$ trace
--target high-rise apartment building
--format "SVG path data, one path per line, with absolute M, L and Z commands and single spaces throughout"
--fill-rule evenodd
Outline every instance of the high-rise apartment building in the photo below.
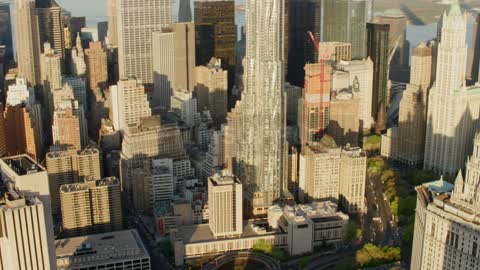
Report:
M 339 189 L 339 207 L 350 214 L 357 213 L 361 214 L 366 212 L 365 203 L 365 194 L 367 174 L 367 157 L 361 148 L 354 148 L 347 147 L 342 150 L 340 157 Z
M 194 3 L 194 9 L 196 52 L 196 65 L 206 65 L 212 57 L 220 58 L 222 62 L 222 68 L 228 71 L 228 89 L 232 88 L 234 83 L 235 69 L 236 62 L 235 53 L 236 33 L 237 29 L 235 23 L 235 1 L 231 0 L 196 0 Z
M 239 179 L 229 172 L 225 170 L 217 173 L 208 179 L 208 192 L 209 214 L 209 225 L 213 235 L 216 238 L 237 236 L 242 234 L 243 230 L 243 196 L 242 185 Z
M 133 182 L 132 182 L 134 170 L 144 166 L 144 161 L 154 158 L 170 158 L 174 159 L 185 158 L 185 151 L 181 133 L 176 123 L 163 123 L 159 116 L 154 116 L 143 118 L 138 125 L 130 127 L 125 131 L 122 144 L 121 167 L 121 177 L 123 187 L 132 198 L 131 194 L 133 190 Z
M 86 111 L 88 107 L 87 80 L 85 77 L 73 76 L 63 76 L 62 79 L 62 83 L 64 87 L 68 87 L 72 89 L 74 100 L 78 101 L 78 105 L 83 107 L 84 111 Z
M 479 223 L 480 195 L 478 189 L 479 181 L 478 177 L 480 161 L 480 137 L 477 133 L 474 140 L 473 155 L 467 160 L 465 173 L 459 172 L 455 181 L 455 186 L 443 180 L 427 183 L 417 187 L 417 203 L 415 219 L 411 269 L 415 270 L 426 269 L 461 269 L 472 270 L 477 268 L 480 263 L 480 252 L 479 248 L 480 230 Z
M 242 103 L 248 106 L 242 106 L 240 123 L 244 132 L 237 142 L 240 146 L 236 158 L 240 166 L 238 176 L 245 183 L 247 191 L 245 195 L 250 212 L 253 216 L 265 214 L 267 209 L 276 200 L 280 199 L 287 192 L 286 181 L 287 148 L 286 143 L 286 106 L 283 83 L 284 79 L 284 58 L 285 28 L 284 24 L 285 6 L 284 0 L 248 0 L 246 4 L 247 19 L 246 26 L 247 34 L 246 55 L 244 59 L 245 72 L 244 77 L 244 89 L 242 95 Z
M 399 10 L 391 9 L 386 11 L 381 15 L 374 19 L 379 24 L 389 24 L 389 54 L 393 52 L 393 56 L 390 63 L 390 79 L 398 81 L 406 81 L 402 77 L 402 71 L 408 68 L 409 56 L 409 47 L 408 42 L 406 39 L 407 22 L 408 20 L 406 16 Z
M 311 31 L 317 42 L 321 40 L 321 20 L 322 0 L 289 0 L 289 28 L 288 39 L 289 37 L 288 56 L 288 64 L 287 81 L 296 86 L 303 87 L 305 76 L 304 68 L 307 63 L 316 63 L 318 59 L 318 54 L 313 43 L 308 35 L 308 31 Z
M 368 35 L 368 51 L 367 55 L 371 58 L 374 64 L 373 94 L 372 107 L 372 113 L 376 121 L 377 119 L 377 115 L 381 108 L 382 102 L 385 107 L 389 106 L 390 99 L 388 87 L 389 73 L 389 65 L 388 61 L 389 55 L 389 37 L 390 25 L 386 24 L 367 23 Z
M 330 64 L 322 60 L 322 63 L 316 64 L 307 64 L 305 67 L 305 88 L 302 100 L 302 110 L 299 114 L 299 120 L 300 137 L 302 146 L 308 145 L 312 145 L 320 141 L 328 126 L 330 118 L 330 90 L 331 78 L 330 74 L 332 69 Z
M 2 197 L 0 201 L 1 208 L 0 215 L 2 222 L 0 226 L 2 232 L 0 235 L 0 254 L 2 258 L 0 262 L 0 269 L 32 269 L 45 270 L 56 269 L 55 257 L 51 257 L 50 248 L 54 248 L 53 242 L 49 243 L 50 240 L 47 234 L 48 228 L 45 220 L 47 213 L 44 207 L 44 203 L 36 197 L 26 196 L 15 187 L 13 183 L 5 183 L 5 189 L 1 193 Z M 55 256 L 55 250 L 51 251 Z
M 53 138 L 53 144 L 57 146 L 73 146 L 77 151 L 81 151 L 88 143 L 88 137 L 86 121 L 84 112 L 82 107 L 73 107 L 60 110 L 55 110 L 53 116 L 52 132 Z
M 60 188 L 60 194 L 62 214 L 62 223 L 63 235 L 71 236 L 88 234 L 89 233 L 96 233 L 109 232 L 122 229 L 123 225 L 123 219 L 121 203 L 121 194 L 120 181 L 114 177 L 95 180 L 95 178 L 86 178 L 84 183 L 78 183 L 63 185 Z
M 212 58 L 206 66 L 197 66 L 195 69 L 195 85 L 194 89 L 198 104 L 198 108 L 202 110 L 206 108 L 210 111 L 212 118 L 217 126 L 226 123 L 226 119 L 228 111 L 228 71 L 221 68 L 221 59 L 216 58 Z
M 67 147 L 56 151 L 52 151 L 46 154 L 46 167 L 49 178 L 50 193 L 52 200 L 52 211 L 54 215 L 60 214 L 60 186 L 80 182 L 87 178 L 101 179 L 101 173 L 100 154 L 98 149 L 92 148 L 87 148 L 80 152 L 78 152 L 74 149 Z
M 15 20 L 16 46 L 18 69 L 19 75 L 25 77 L 30 85 L 35 86 L 39 85 L 41 83 L 40 74 L 40 53 L 41 49 L 39 33 L 39 28 L 35 3 L 33 0 L 15 0 L 14 5 Z
M 43 93 L 44 97 L 48 97 L 49 92 L 62 87 L 62 58 L 61 54 L 55 52 L 55 50 L 51 47 L 50 43 L 44 43 L 43 45 L 44 47 L 43 52 L 40 57 L 41 71 L 41 78 L 43 87 L 45 88 Z
M 153 76 L 155 87 L 152 104 L 155 106 L 159 106 L 163 109 L 168 109 L 169 104 L 168 100 L 174 91 L 181 90 L 193 91 L 195 80 L 194 74 L 195 62 L 195 32 L 193 23 L 177 23 L 164 28 L 159 32 L 154 32 L 152 37 L 153 49 L 152 53 L 153 63 Z
M 143 83 L 150 84 L 154 83 L 152 70 L 153 66 L 153 61 L 152 57 L 156 53 L 152 48 L 152 33 L 158 31 L 172 23 L 172 5 L 170 0 L 117 0 L 116 5 L 118 50 L 119 74 L 121 79 L 130 77 L 134 77 Z
M 40 44 L 44 44 L 46 42 L 50 43 L 55 52 L 61 55 L 63 61 L 65 55 L 65 48 L 64 33 L 63 29 L 64 25 L 63 20 L 63 9 L 58 4 L 55 0 L 51 0 L 49 1 L 36 1 L 36 9 L 37 13 Z M 63 64 L 62 67 L 63 70 Z
M 136 169 L 133 173 L 133 178 L 135 182 L 134 189 L 133 204 L 136 210 L 147 215 L 152 215 L 153 211 L 163 204 L 168 203 L 174 198 L 175 184 L 176 180 L 173 169 L 173 160 L 167 158 L 165 159 L 159 159 L 145 160 L 143 168 Z
M 194 97 L 192 92 L 186 91 L 181 91 L 181 89 L 178 89 L 171 98 L 171 109 L 170 107 L 171 116 L 176 120 L 183 123 L 188 127 L 192 127 L 200 122 L 200 115 L 197 108 L 197 99 Z
M 480 104 L 480 96 L 477 88 L 466 88 L 465 75 L 467 52 L 466 36 L 467 15 L 462 13 L 460 6 L 455 0 L 450 8 L 442 17 L 441 25 L 442 25 L 437 52 L 436 81 L 429 92 L 428 102 L 427 125 L 424 162 L 424 168 L 447 174 L 456 174 L 458 170 L 464 166 L 468 154 L 472 152 L 471 142 L 478 127 Z
M 35 97 L 33 88 L 29 87 L 25 78 L 18 77 L 15 84 L 9 86 L 6 103 L 5 114 L 5 124 L 7 153 L 10 155 L 15 155 L 27 153 L 35 159 L 41 159 L 43 155 L 43 131 L 42 127 L 41 106 L 35 103 Z
M 87 69 L 88 86 L 91 91 L 98 90 L 96 89 L 103 90 L 106 88 L 108 80 L 108 70 L 107 55 L 106 51 L 103 47 L 101 42 L 97 41 L 98 42 L 90 42 L 89 48 L 85 50 L 85 61 Z
M 323 16 L 322 21 L 322 41 L 332 41 L 347 42 L 352 44 L 352 59 L 357 60 L 364 60 L 367 56 L 367 32 L 366 25 L 372 18 L 372 10 L 373 0 L 324 0 L 322 12 Z
M 382 135 L 382 151 L 388 157 L 410 165 L 417 165 L 423 163 L 425 144 L 425 137 L 427 118 L 427 103 L 428 93 L 432 80 L 432 62 L 433 52 L 432 47 L 423 42 L 413 50 L 411 67 L 410 84 L 407 85 L 407 89 L 403 93 L 402 99 L 400 102 L 398 128 L 391 128 L 391 134 Z
M 192 10 L 190 2 L 192 1 L 188 0 L 180 0 L 178 14 L 178 22 L 192 22 Z
M 48 250 L 42 252 L 42 257 L 44 261 L 49 260 L 50 267 L 39 269 L 55 269 L 55 252 L 54 241 L 53 224 L 51 208 L 51 200 L 49 190 L 48 176 L 45 169 L 27 155 L 21 155 L 4 158 L 0 160 L 0 169 L 2 177 L 4 183 L 13 182 L 18 189 L 23 193 L 25 197 L 36 197 L 34 205 L 40 206 L 44 209 L 35 208 L 30 208 L 31 211 L 26 211 L 20 207 L 19 212 L 13 211 L 17 214 L 23 213 L 23 218 L 17 218 L 14 226 L 10 218 L 7 224 L 3 223 L 2 232 L 12 232 L 9 230 L 17 230 L 17 236 L 10 235 L 10 233 L 2 234 L 3 237 L 20 237 L 14 240 L 24 240 L 16 243 L 19 245 L 32 245 L 31 242 L 26 243 L 25 239 L 34 240 L 27 235 L 33 236 L 37 234 L 25 233 L 34 227 L 31 226 L 42 226 L 37 233 L 44 231 L 37 239 L 38 249 L 43 241 L 42 250 Z M 34 252 L 31 249 L 23 249 L 18 252 Z M 24 260 L 24 255 L 20 253 L 21 258 L 17 259 Z M 40 259 L 32 254 L 33 258 Z M 0 250 L 4 248 L 2 243 Z M 36 247 L 35 252 L 39 252 Z M 22 227 L 21 230 L 17 225 Z M 19 251 L 16 247 L 14 250 Z M 49 265 L 46 261 L 45 265 Z
M 341 150 L 330 136 L 326 135 L 325 134 L 317 144 L 305 147 L 300 157 L 299 180 L 299 197 L 300 201 L 305 202 L 315 200 L 328 200 L 338 202 L 339 194 L 340 157 Z
M 8 154 L 7 149 L 7 138 L 6 123 L 4 115 L 4 108 L 3 104 L 0 103 L 0 158 L 5 156 Z
M 151 116 L 151 111 L 148 99 L 145 93 L 144 87 L 141 82 L 134 79 L 125 79 L 118 82 L 117 86 L 113 86 L 110 88 L 112 103 L 113 118 L 112 118 L 115 129 L 124 131 L 131 125 L 135 126 L 139 124 L 142 118 Z

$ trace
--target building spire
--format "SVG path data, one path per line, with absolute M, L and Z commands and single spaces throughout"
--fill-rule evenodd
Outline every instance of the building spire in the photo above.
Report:
M 462 14 L 461 7 L 459 1 L 460 0 L 451 0 L 451 4 L 448 13 L 449 16 L 461 16 Z

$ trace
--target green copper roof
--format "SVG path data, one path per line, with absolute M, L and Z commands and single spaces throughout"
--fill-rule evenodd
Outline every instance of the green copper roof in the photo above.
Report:
M 427 188 L 432 191 L 439 193 L 447 193 L 451 192 L 454 188 L 454 185 L 450 183 L 443 180 L 443 175 L 440 180 L 435 181 L 423 184 L 424 187 Z
M 448 12 L 448 15 L 451 16 L 461 16 L 462 14 L 461 7 L 459 3 L 459 0 L 452 0 L 450 8 Z

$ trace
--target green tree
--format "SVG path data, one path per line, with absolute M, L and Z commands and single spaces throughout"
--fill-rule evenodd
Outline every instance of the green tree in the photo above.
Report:
M 357 229 L 357 225 L 355 223 L 351 222 L 349 222 L 346 227 L 346 234 L 345 238 L 346 242 L 352 242 L 355 240 L 356 240 Z
M 338 264 L 337 265 L 335 269 L 338 270 L 353 270 L 357 269 L 357 267 L 356 263 L 355 258 L 351 257 L 348 257 L 344 259 Z
M 300 269 L 303 269 L 309 265 L 312 261 L 312 257 L 310 256 L 303 256 L 305 257 L 300 258 L 298 262 Z
M 275 258 L 280 260 L 281 259 L 285 256 L 282 255 L 284 255 L 282 251 L 274 246 L 273 244 L 269 243 L 262 239 L 261 239 L 257 241 L 253 247 L 252 250 L 256 252 L 260 252 L 271 256 Z

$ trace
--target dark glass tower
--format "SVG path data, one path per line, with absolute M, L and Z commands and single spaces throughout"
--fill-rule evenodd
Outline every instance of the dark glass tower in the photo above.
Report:
M 192 20 L 192 12 L 191 7 L 190 0 L 180 0 L 178 15 L 178 22 L 191 22 Z
M 374 64 L 373 98 L 372 99 L 372 112 L 374 119 L 376 119 L 382 103 L 387 108 L 389 104 L 388 81 L 388 75 L 389 37 L 390 26 L 387 24 L 367 23 L 368 35 L 367 39 L 368 41 L 368 55 L 372 60 Z
M 322 19 L 323 26 L 322 41 L 333 41 L 348 42 L 352 44 L 352 59 L 365 59 L 367 50 L 366 47 L 367 42 L 366 39 L 367 35 L 366 24 L 371 20 L 372 14 L 372 0 L 323 0 L 323 7 L 322 11 L 323 21 Z
M 303 87 L 304 85 L 305 72 L 304 68 L 306 63 L 314 63 L 318 61 L 318 53 L 315 49 L 315 47 L 308 34 L 308 31 L 312 32 L 318 42 L 320 41 L 321 35 L 321 10 L 322 0 L 290 0 L 289 15 L 289 40 L 288 63 L 287 81 L 296 86 Z
M 6 59 L 5 59 L 7 63 L 11 60 L 13 60 L 13 48 L 12 35 L 10 11 L 10 7 L 8 3 L 0 3 L 0 45 L 5 45 L 7 48 L 7 52 Z
M 235 22 L 235 4 L 233 0 L 196 0 L 194 7 L 194 17 L 196 29 L 196 65 L 206 65 L 212 57 L 220 58 L 224 69 L 228 70 L 229 89 L 233 87 L 235 72 L 235 65 L 236 61 L 235 56 L 236 31 Z

